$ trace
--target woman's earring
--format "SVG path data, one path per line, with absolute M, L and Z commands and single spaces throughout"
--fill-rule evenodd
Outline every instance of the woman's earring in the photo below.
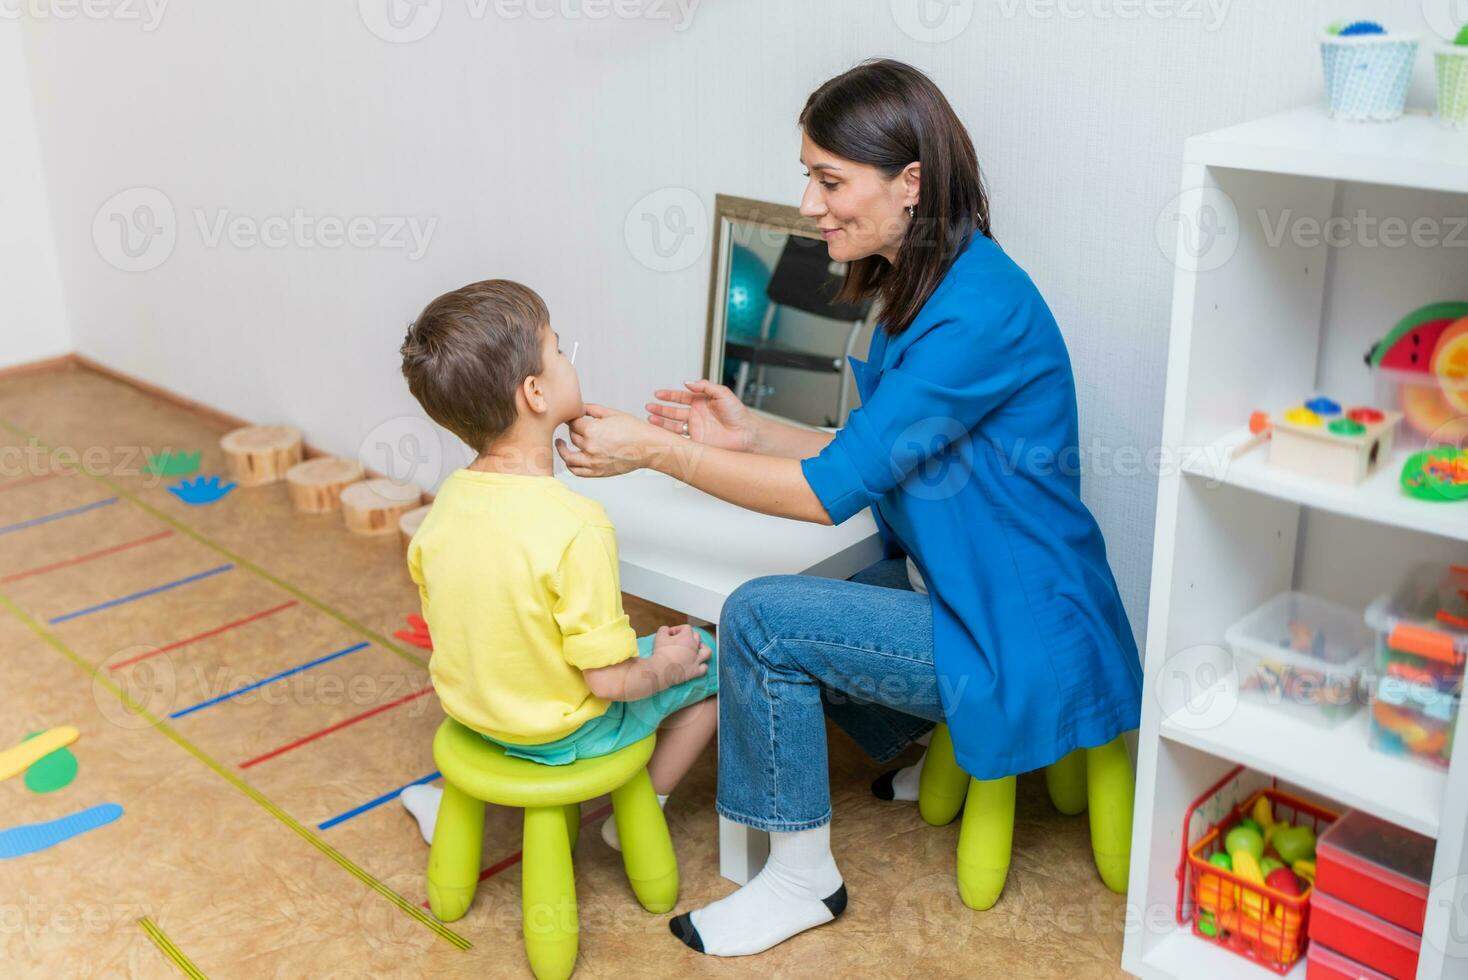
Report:
M 915 218 L 915 206 L 908 206 L 907 211 L 910 218 Z

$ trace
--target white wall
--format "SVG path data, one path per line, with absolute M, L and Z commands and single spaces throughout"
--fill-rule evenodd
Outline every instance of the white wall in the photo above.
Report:
M 588 399 L 634 409 L 658 386 L 693 376 L 701 364 L 708 269 L 706 215 L 693 214 L 677 271 L 660 272 L 639 199 L 660 191 L 650 212 L 676 224 L 679 187 L 708 209 L 716 191 L 793 204 L 802 188 L 795 118 L 811 88 L 865 56 L 896 56 L 931 72 L 971 129 L 992 189 L 997 237 L 1039 283 L 1063 326 L 1077 371 L 1083 444 L 1145 449 L 1158 439 L 1173 267 L 1155 243 L 1154 223 L 1176 191 L 1184 137 L 1314 100 L 1321 89 L 1314 32 L 1332 19 L 1374 14 L 1396 29 L 1424 29 L 1420 5 L 1340 0 L 956 0 L 948 16 L 973 19 L 954 39 L 930 44 L 895 21 L 916 0 L 706 0 L 681 31 L 664 19 L 592 19 L 570 0 L 427 0 L 416 10 L 442 19 L 421 41 L 394 44 L 370 33 L 359 11 L 381 10 L 386 0 L 321 5 L 262 0 L 252 4 L 166 5 L 158 23 L 43 19 L 26 36 L 67 297 L 79 349 L 110 364 L 247 418 L 297 421 L 320 446 L 351 453 L 380 422 L 417 412 L 398 375 L 395 351 L 405 324 L 435 293 L 481 277 L 516 277 L 544 293 L 561 334 L 582 340 L 579 365 Z M 400 249 L 211 246 L 200 228 L 225 211 L 257 221 L 301 208 L 314 217 L 403 216 L 437 223 L 426 254 L 414 261 Z M 1155 475 L 1089 473 L 1084 489 L 1103 526 L 1134 625 L 1141 632 L 1150 567 Z M 169 257 L 150 271 L 120 272 L 116 219 L 141 218 L 139 202 L 178 215 L 171 255 L 163 235 L 143 258 Z M 1414 97 L 1429 99 L 1426 58 Z
M 47 207 L 45 182 L 19 25 L 0 20 L 0 368 L 59 355 L 71 350 L 51 222 Z

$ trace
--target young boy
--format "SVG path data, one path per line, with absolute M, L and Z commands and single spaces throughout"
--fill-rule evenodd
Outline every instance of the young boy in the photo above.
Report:
M 447 714 L 504 748 L 507 754 L 553 766 L 605 755 L 659 732 L 648 774 L 662 804 L 709 742 L 717 723 L 717 676 L 709 634 L 679 625 L 638 640 L 621 605 L 615 532 L 601 505 L 575 493 L 553 475 L 553 432 L 585 414 L 577 374 L 561 349 L 543 300 L 526 286 L 500 279 L 467 285 L 433 300 L 410 327 L 401 349 L 403 375 L 428 415 L 463 439 L 479 455 L 468 467 L 450 474 L 409 547 L 408 562 L 434 645 L 430 668 L 433 685 Z M 442 790 L 420 785 L 401 794 L 430 842 Z M 614 822 L 608 819 L 601 830 L 609 845 L 619 847 Z

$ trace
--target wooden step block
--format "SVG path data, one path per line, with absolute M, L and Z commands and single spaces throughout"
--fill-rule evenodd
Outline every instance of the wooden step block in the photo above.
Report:
M 407 512 L 399 518 L 398 527 L 402 544 L 405 554 L 412 537 L 417 531 L 422 522 L 429 512 L 431 505 L 424 505 Z
M 230 478 L 242 487 L 258 486 L 281 480 L 292 466 L 301 461 L 303 454 L 303 438 L 299 429 L 286 425 L 250 426 L 234 430 L 222 437 L 220 444 L 225 456 Z
M 421 490 L 414 485 L 400 483 L 384 477 L 350 485 L 341 492 L 340 500 L 345 524 L 351 532 L 364 535 L 382 535 L 396 533 L 399 519 L 404 515 L 421 504 Z
M 323 456 L 299 463 L 289 469 L 285 476 L 293 506 L 297 511 L 316 514 L 332 512 L 340 508 L 340 494 L 346 487 L 363 479 L 364 475 L 363 467 L 356 460 L 333 456 Z

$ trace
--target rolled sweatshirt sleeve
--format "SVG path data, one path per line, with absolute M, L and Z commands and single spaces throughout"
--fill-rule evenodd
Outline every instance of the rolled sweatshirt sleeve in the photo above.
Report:
M 1025 303 L 1012 303 L 999 309 L 980 303 L 971 316 L 941 319 L 913 341 L 895 365 L 883 372 L 873 392 L 849 416 L 846 424 L 819 455 L 801 461 L 803 474 L 835 525 L 870 506 L 903 482 L 914 469 L 961 439 L 1026 383 L 1025 349 L 1033 310 Z
M 553 612 L 562 634 L 563 658 L 581 671 L 609 666 L 638 656 L 635 633 L 622 607 L 615 534 L 611 527 L 588 525 L 580 530 L 567 548 L 558 567 L 555 586 L 557 596 Z

